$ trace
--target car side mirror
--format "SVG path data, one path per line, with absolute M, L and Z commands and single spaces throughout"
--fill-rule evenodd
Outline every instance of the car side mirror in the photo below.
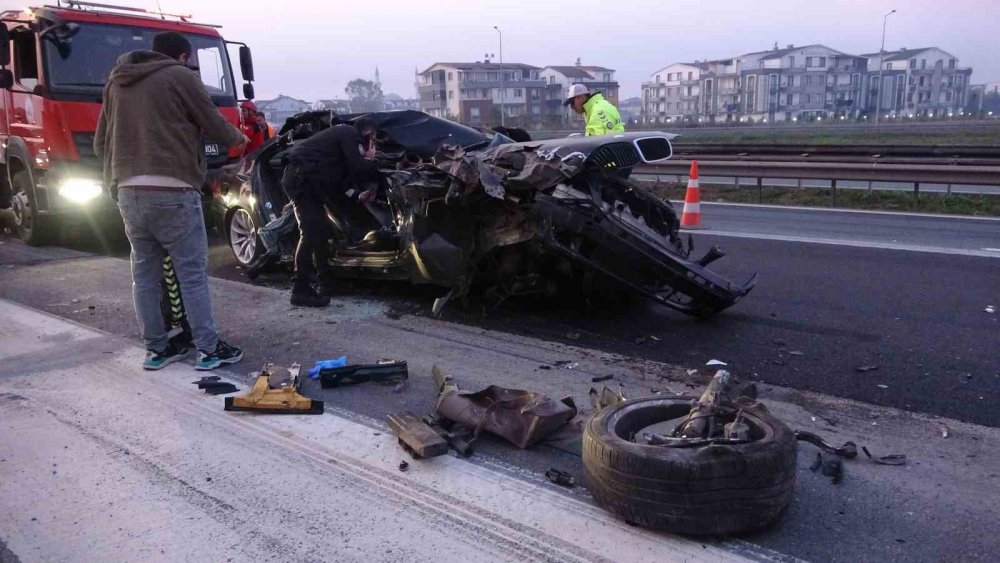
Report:
M 10 36 L 9 31 L 4 23 L 0 23 L 0 65 L 5 67 L 9 65 L 11 61 Z
M 248 82 L 243 85 L 243 90 L 244 98 L 248 100 L 253 100 L 255 96 L 254 88 L 252 84 Z
M 8 90 L 12 88 L 14 83 L 14 78 L 13 74 L 10 70 L 4 69 L 0 69 L 0 89 L 4 90 Z
M 245 81 L 252 82 L 254 79 L 254 72 L 251 51 L 246 45 L 242 45 L 239 50 L 240 63 L 242 75 Z

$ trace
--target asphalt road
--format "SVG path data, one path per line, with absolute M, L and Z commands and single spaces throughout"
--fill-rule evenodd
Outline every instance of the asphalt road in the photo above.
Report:
M 801 477 L 795 503 L 778 527 L 744 539 L 764 548 L 797 557 L 820 560 L 981 559 L 995 550 L 992 537 L 975 523 L 995 522 L 986 488 L 998 477 L 986 454 L 987 439 L 949 421 L 956 436 L 940 445 L 936 422 L 841 404 L 804 390 L 999 427 L 998 316 L 982 311 L 987 304 L 1000 305 L 997 258 L 696 234 L 696 245 L 703 250 L 718 242 L 730 253 L 716 268 L 739 281 L 758 270 L 761 283 L 744 301 L 710 321 L 697 321 L 642 301 L 584 310 L 579 304 L 511 302 L 484 320 L 475 308 L 447 308 L 445 318 L 457 324 L 423 321 L 438 290 L 399 284 L 344 283 L 345 296 L 329 309 L 317 312 L 291 308 L 285 302 L 288 273 L 275 271 L 254 286 L 246 282 L 221 241 L 213 240 L 211 274 L 240 283 L 216 282 L 216 313 L 227 337 L 244 346 L 248 356 L 234 371 L 239 377 L 267 360 L 287 362 L 349 354 L 355 362 L 402 354 L 413 360 L 414 381 L 401 394 L 375 385 L 322 391 L 310 382 L 306 393 L 324 400 L 336 413 L 363 421 L 381 421 L 387 410 L 428 412 L 435 400 L 425 376 L 431 362 L 440 363 L 468 387 L 495 383 L 575 396 L 582 405 L 592 376 L 613 372 L 631 396 L 676 387 L 676 378 L 668 382 L 638 378 L 631 367 L 657 360 L 684 369 L 701 368 L 692 380 L 699 384 L 712 369 L 703 366 L 708 359 L 725 360 L 737 374 L 764 382 L 761 389 L 769 400 L 781 391 L 798 406 L 796 427 L 818 426 L 816 430 L 846 439 L 880 440 L 880 452 L 904 450 L 918 461 L 912 474 L 862 464 L 850 467 L 851 480 L 839 489 L 807 470 L 811 450 L 800 455 Z M 6 235 L 0 237 L 0 296 L 135 341 L 126 262 L 77 252 L 96 250 L 92 240 L 64 240 L 64 248 L 32 249 Z M 474 461 L 536 478 L 551 466 L 580 474 L 579 453 L 571 439 L 522 452 L 495 440 L 483 439 Z M 555 359 L 580 360 L 580 370 L 541 370 Z M 942 515 L 964 513 L 971 523 Z M 892 442 L 892 436 L 911 436 L 910 442 Z M 939 488 L 959 485 L 961 494 Z M 860 366 L 878 366 L 873 371 L 857 372 Z M 124 258 L 121 246 L 111 253 Z M 960 479 L 947 472 L 962 470 Z
M 540 303 L 530 300 L 510 301 L 485 318 L 475 299 L 466 310 L 457 304 L 445 308 L 444 319 L 695 368 L 707 359 L 725 360 L 736 372 L 754 379 L 856 400 L 1000 427 L 1000 353 L 1000 314 L 985 313 L 987 305 L 1000 306 L 1000 253 L 982 249 L 1000 248 L 1000 221 L 942 217 L 721 205 L 709 205 L 703 215 L 711 230 L 694 234 L 697 255 L 717 243 L 728 254 L 712 268 L 740 282 L 759 272 L 760 281 L 749 297 L 707 322 L 696 320 L 640 299 L 607 305 L 592 302 L 590 310 L 577 303 Z M 344 295 L 383 298 L 395 314 L 426 316 L 440 289 L 406 284 L 344 281 Z M 221 237 L 212 237 L 210 275 L 248 283 Z M 253 283 L 280 289 L 289 288 L 289 273 L 279 269 Z M 86 237 L 62 243 L 87 252 L 96 248 Z M 807 243 L 756 237 L 841 241 L 847 244 Z M 128 253 L 120 246 L 109 252 L 122 257 Z M 913 247 L 941 252 L 899 250 Z M 705 234 L 722 231 L 736 236 Z

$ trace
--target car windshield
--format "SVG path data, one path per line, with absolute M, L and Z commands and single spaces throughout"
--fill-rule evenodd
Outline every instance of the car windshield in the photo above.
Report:
M 82 93 L 95 92 L 100 93 L 119 56 L 133 50 L 147 50 L 151 48 L 154 35 L 161 30 L 126 26 L 95 24 L 81 24 L 81 30 L 67 43 L 58 46 L 54 41 L 45 41 L 45 55 L 47 67 L 47 77 L 50 87 L 55 91 Z M 234 84 L 224 43 L 221 38 L 194 34 L 184 34 L 193 46 L 192 58 L 188 64 L 196 68 L 208 92 L 218 105 L 232 105 L 235 101 Z

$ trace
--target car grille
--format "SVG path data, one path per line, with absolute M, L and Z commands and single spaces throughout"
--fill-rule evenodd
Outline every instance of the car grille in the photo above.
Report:
M 640 159 L 638 152 L 632 144 L 627 142 L 614 142 L 601 146 L 590 154 L 588 161 L 597 167 L 604 168 L 621 168 L 634 166 L 640 163 Z

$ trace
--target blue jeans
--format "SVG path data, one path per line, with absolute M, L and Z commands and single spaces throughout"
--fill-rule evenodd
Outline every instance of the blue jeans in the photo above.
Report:
M 168 334 L 160 305 L 163 258 L 167 253 L 171 257 L 180 285 L 184 303 L 196 346 L 199 350 L 211 353 L 216 349 L 218 338 L 213 317 L 207 278 L 207 239 L 200 193 L 193 190 L 159 190 L 120 188 L 118 196 L 118 205 L 131 246 L 131 262 L 134 306 L 142 335 L 148 350 L 163 352 L 168 347 Z

